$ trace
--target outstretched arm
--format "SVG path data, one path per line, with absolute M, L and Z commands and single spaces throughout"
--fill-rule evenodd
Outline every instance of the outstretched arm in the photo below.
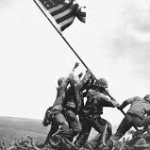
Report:
M 133 98 L 130 98 L 126 100 L 121 104 L 119 108 L 122 109 L 126 107 L 128 105 L 133 103 L 136 99 L 136 97 L 131 97 Z
M 100 100 L 101 99 L 100 103 L 105 107 L 119 107 L 119 103 L 110 99 L 106 96 L 104 94 L 100 93 L 98 96 Z

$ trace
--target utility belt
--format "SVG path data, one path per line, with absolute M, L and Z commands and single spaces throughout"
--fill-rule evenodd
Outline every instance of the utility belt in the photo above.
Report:
M 94 120 L 101 117 L 100 114 L 93 114 L 83 113 L 83 116 L 81 116 L 85 119 L 89 120 L 93 120 L 94 118 Z

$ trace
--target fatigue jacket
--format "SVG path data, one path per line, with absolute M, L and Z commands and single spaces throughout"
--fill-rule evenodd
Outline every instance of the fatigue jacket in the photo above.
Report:
M 130 104 L 131 104 L 129 110 L 128 109 L 127 113 L 131 113 L 137 115 L 141 116 L 139 117 L 144 117 L 146 115 L 150 113 L 150 103 L 142 98 L 141 98 L 138 96 L 134 97 L 133 97 L 126 100 L 122 103 L 121 107 L 123 108 Z
M 87 101 L 84 107 L 83 112 L 85 116 L 90 117 L 99 117 L 102 113 L 103 115 L 103 107 L 115 107 L 116 102 L 109 99 L 105 94 L 101 93 L 97 90 L 93 89 L 90 89 L 87 94 Z
M 68 80 L 65 81 L 67 82 L 63 82 L 57 89 L 57 94 L 55 102 L 54 102 L 52 110 L 57 110 L 62 111 L 63 109 L 63 102 L 65 98 L 66 94 L 66 90 L 68 85 Z
M 89 72 L 86 72 L 86 73 L 83 79 L 80 82 L 79 78 L 74 77 L 73 79 L 69 79 L 68 77 L 69 84 L 70 82 L 70 85 L 67 90 L 66 92 L 65 101 L 65 106 L 66 108 L 70 108 L 77 109 L 77 111 L 79 111 L 81 107 L 83 99 L 83 94 L 82 96 L 83 91 L 86 87 L 89 82 L 91 82 L 92 78 L 91 76 L 93 75 Z

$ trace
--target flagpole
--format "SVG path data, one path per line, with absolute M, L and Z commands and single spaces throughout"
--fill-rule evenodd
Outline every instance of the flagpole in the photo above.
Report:
M 72 51 L 77 57 L 85 67 L 87 70 L 90 70 L 88 67 L 77 53 L 69 43 L 63 35 L 57 28 L 54 24 L 42 9 L 36 1 L 37 0 L 33 0 L 34 2 L 43 14 L 51 24 L 57 32 L 66 43 Z M 109 94 L 106 90 L 106 93 L 112 100 L 117 101 Z M 118 109 L 124 114 L 125 116 L 125 113 L 122 109 Z M 96 80 L 97 80 L 96 76 L 91 72 L 93 76 L 95 79 Z
M 89 70 L 88 66 L 87 66 L 81 58 L 73 48 L 63 35 L 57 28 L 54 24 L 42 9 L 36 1 L 37 0 L 33 0 L 34 2 L 43 14 L 47 19 L 49 22 L 50 24 L 51 22 L 51 24 L 57 32 L 66 43 L 72 51 L 77 57 L 85 67 L 85 68 Z

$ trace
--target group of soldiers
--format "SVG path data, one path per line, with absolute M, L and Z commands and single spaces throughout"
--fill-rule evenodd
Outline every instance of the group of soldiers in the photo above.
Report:
M 108 84 L 105 78 L 95 79 L 95 78 L 90 70 L 86 70 L 84 77 L 82 73 L 75 75 L 75 69 L 80 64 L 76 63 L 71 73 L 66 77 L 62 77 L 58 79 L 58 83 L 57 92 L 56 98 L 52 106 L 47 109 L 43 122 L 43 125 L 47 126 L 47 125 L 51 124 L 51 128 L 48 134 L 44 144 L 48 144 L 51 143 L 52 147 L 56 147 L 61 146 L 59 143 L 60 140 L 64 140 L 71 148 L 77 150 L 81 148 L 85 148 L 90 149 L 90 147 L 87 143 L 88 138 L 90 134 L 91 129 L 94 128 L 98 133 L 100 138 L 106 128 L 106 136 L 104 149 L 112 149 L 114 142 L 119 140 L 131 127 L 133 127 L 138 130 L 138 127 L 144 127 L 143 132 L 147 129 L 150 123 L 150 95 L 148 94 L 142 98 L 137 96 L 126 100 L 120 105 L 118 102 L 114 101 L 108 93 Z M 112 126 L 110 122 L 109 122 L 100 116 L 103 114 L 103 107 L 110 107 L 117 108 L 122 111 L 128 104 L 132 104 L 125 115 L 116 132 L 116 133 L 112 134 Z

